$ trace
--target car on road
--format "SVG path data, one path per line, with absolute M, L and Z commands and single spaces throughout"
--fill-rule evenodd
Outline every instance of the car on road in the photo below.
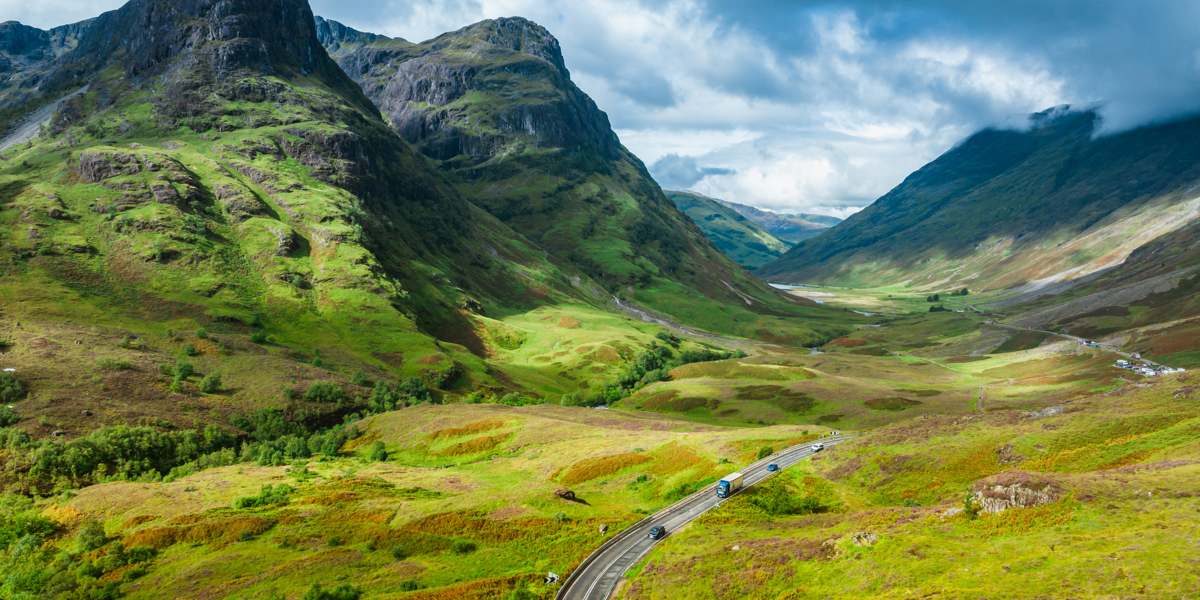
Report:
M 777 464 L 772 463 L 767 466 L 767 471 L 770 472 L 775 472 L 779 470 L 779 468 Z
M 664 526 L 656 526 L 651 529 L 648 535 L 650 539 L 658 540 L 664 538 L 667 532 Z
M 814 452 L 818 452 L 824 449 L 825 445 L 822 443 L 818 443 L 811 446 L 811 451 Z

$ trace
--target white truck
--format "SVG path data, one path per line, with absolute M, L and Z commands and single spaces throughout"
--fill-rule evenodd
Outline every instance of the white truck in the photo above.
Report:
M 721 479 L 718 483 L 716 489 L 716 495 L 720 498 L 728 498 L 742 488 L 743 484 L 743 475 L 739 472 L 735 472 Z

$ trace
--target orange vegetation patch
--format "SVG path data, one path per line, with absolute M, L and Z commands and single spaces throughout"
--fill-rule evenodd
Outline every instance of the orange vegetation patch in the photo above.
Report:
M 865 340 L 846 337 L 842 337 L 833 340 L 828 343 L 829 346 L 840 347 L 853 347 L 864 346 L 868 343 Z
M 581 326 L 581 322 L 576 319 L 569 317 L 563 316 L 565 317 L 560 318 L 557 324 L 558 327 L 563 328 L 572 329 L 576 329 Z
M 149 546 L 162 549 L 178 543 L 209 544 L 224 546 L 234 542 L 244 532 L 248 532 L 252 535 L 260 535 L 271 529 L 275 524 L 275 520 L 254 516 L 204 518 L 199 516 L 189 516 L 173 520 L 177 525 L 147 529 L 136 532 L 126 538 L 123 543 L 126 547 Z
M 595 351 L 585 357 L 593 361 L 608 364 L 616 363 L 622 360 L 620 355 L 617 350 L 607 345 L 603 345 L 595 349 Z
M 418 364 L 434 364 L 442 362 L 445 358 L 440 354 L 433 354 L 422 358 L 418 360 Z
M 696 408 L 704 407 L 715 408 L 720 404 L 720 400 L 694 397 L 677 398 L 679 390 L 670 390 L 663 392 L 657 393 L 643 399 L 642 406 L 645 410 L 660 411 L 675 411 L 682 412 Z
M 453 539 L 465 537 L 488 544 L 501 544 L 523 539 L 549 538 L 577 531 L 591 529 L 590 519 L 573 520 L 570 524 L 564 525 L 550 519 L 529 517 L 501 520 L 492 519 L 482 512 L 470 511 L 456 511 L 436 514 L 410 521 L 401 526 L 398 530 L 401 534 L 442 536 Z
M 461 427 L 444 429 L 432 432 L 426 436 L 426 440 L 433 441 L 444 439 L 458 437 L 490 431 L 504 427 L 510 424 L 511 420 L 506 418 L 496 417 L 486 419 L 469 424 Z
M 663 476 L 670 476 L 695 467 L 705 467 L 704 472 L 712 469 L 714 463 L 699 456 L 691 449 L 672 442 L 654 452 L 654 464 L 647 470 L 652 474 Z M 703 476 L 702 472 L 699 476 Z
M 956 364 L 967 363 L 988 360 L 990 356 L 981 356 L 977 355 L 975 356 L 958 356 L 949 358 L 944 362 Z
M 537 577 L 532 574 L 525 574 L 475 580 L 432 590 L 418 591 L 404 596 L 408 600 L 499 600 L 510 597 L 518 581 L 530 581 Z
M 561 479 L 562 483 L 570 485 L 613 474 L 627 468 L 647 462 L 651 459 L 643 454 L 635 453 L 623 453 L 611 455 L 584 459 L 571 465 Z
M 154 515 L 138 515 L 126 520 L 121 526 L 121 530 L 126 530 L 131 529 L 152 521 L 156 520 L 161 517 Z
M 500 435 L 478 437 L 473 439 L 455 444 L 441 451 L 438 456 L 456 456 L 474 454 L 488 451 L 497 447 L 506 441 L 510 436 L 510 434 L 498 434 Z

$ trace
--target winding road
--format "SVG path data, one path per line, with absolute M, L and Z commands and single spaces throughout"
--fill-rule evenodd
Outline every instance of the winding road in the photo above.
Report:
M 1067 334 L 1044 330 L 1014 326 L 996 322 L 993 322 L 988 325 L 1015 330 L 1045 333 L 1077 341 L 1084 344 L 1088 341 L 1083 338 Z M 1137 360 L 1163 369 L 1167 368 L 1166 366 L 1151 360 L 1144 358 L 1139 358 L 1135 359 L 1131 354 L 1102 344 L 1096 343 L 1096 347 L 1102 350 L 1106 350 L 1133 360 Z
M 714 483 L 614 536 L 583 562 L 566 580 L 556 595 L 555 600 L 607 600 L 623 575 L 662 540 L 651 540 L 647 535 L 651 528 L 661 525 L 667 529 L 667 537 L 683 526 L 719 505 L 724 500 L 716 497 Z M 785 449 L 739 470 L 744 476 L 743 490 L 768 478 L 772 473 L 767 471 L 767 466 L 773 463 L 784 469 L 812 456 L 811 446 L 819 441 L 829 447 L 855 436 L 842 435 L 812 441 Z

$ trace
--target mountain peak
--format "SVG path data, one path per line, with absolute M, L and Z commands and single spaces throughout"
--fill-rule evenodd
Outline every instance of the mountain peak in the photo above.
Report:
M 491 50 L 504 50 L 523 53 L 540 58 L 554 65 L 560 72 L 564 78 L 569 78 L 569 72 L 566 67 L 558 40 L 545 28 L 530 20 L 520 17 L 504 17 L 482 21 L 456 31 L 444 34 L 430 41 L 432 49 L 436 51 L 450 48 L 480 52 Z

